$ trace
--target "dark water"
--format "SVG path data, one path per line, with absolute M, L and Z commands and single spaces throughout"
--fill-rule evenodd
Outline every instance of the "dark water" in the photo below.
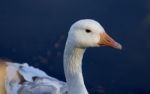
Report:
M 150 0 L 1 0 L 0 3 L 0 58 L 10 59 L 13 61 L 23 63 L 21 62 L 26 62 L 45 71 L 50 75 L 60 79 L 61 80 L 66 80 L 63 73 L 62 60 L 63 51 L 68 31 L 72 23 L 80 19 L 89 18 L 95 19 L 101 23 L 109 34 L 123 45 L 123 50 L 121 51 L 105 47 L 92 49 L 93 48 L 88 49 L 84 57 L 84 61 L 83 68 L 86 86 L 91 94 L 150 94 Z

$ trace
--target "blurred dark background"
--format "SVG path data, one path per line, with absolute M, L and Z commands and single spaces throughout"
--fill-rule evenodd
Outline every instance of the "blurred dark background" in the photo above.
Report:
M 31 65 L 39 68 L 43 70 L 51 76 L 55 77 L 61 80 L 65 81 L 63 70 L 63 61 L 62 63 L 63 51 L 68 31 L 72 23 L 80 19 L 90 18 L 99 21 L 108 33 L 115 39 L 120 42 L 123 46 L 123 50 L 121 51 L 110 48 L 105 47 L 97 48 L 91 49 L 93 48 L 88 49 L 84 57 L 83 63 L 84 61 L 83 67 L 85 82 L 90 94 L 150 94 L 150 0 L 0 0 L 0 58 L 9 59 L 15 62 L 21 62 L 19 63 L 27 62 Z

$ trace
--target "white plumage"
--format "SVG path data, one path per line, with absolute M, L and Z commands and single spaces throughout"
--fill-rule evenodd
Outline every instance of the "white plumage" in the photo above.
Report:
M 66 83 L 62 81 L 60 81 L 55 78 L 49 76 L 44 72 L 38 69 L 28 65 L 27 63 L 23 64 L 12 63 L 10 62 L 6 62 L 0 66 L 1 68 L 1 72 L 3 76 L 0 80 L 0 88 L 4 88 L 4 86 L 6 90 L 6 94 L 88 94 L 88 92 L 84 83 L 84 81 L 82 73 L 82 59 L 86 48 L 91 47 L 109 46 L 114 48 L 121 49 L 121 45 L 113 40 L 112 38 L 107 35 L 103 27 L 97 22 L 93 20 L 89 19 L 83 19 L 85 20 L 80 20 L 74 23 L 71 27 L 69 31 L 64 53 L 64 61 L 63 59 L 64 66 L 64 70 L 66 79 Z M 3 85 L 3 80 L 5 83 L 5 85 Z M 4 70 L 6 70 L 6 74 L 5 72 Z M 5 92 L 5 89 L 4 91 L 1 92 Z
M 66 85 L 67 84 L 54 78 L 49 76 L 44 72 L 38 69 L 28 65 L 26 62 L 25 64 L 11 63 L 10 62 L 6 64 L 8 64 L 7 70 L 7 74 L 6 85 L 7 94 L 65 94 L 67 90 Z M 22 83 L 20 83 L 19 78 L 16 80 L 16 75 L 18 74 L 16 74 L 18 71 L 21 76 L 22 76 L 25 81 Z

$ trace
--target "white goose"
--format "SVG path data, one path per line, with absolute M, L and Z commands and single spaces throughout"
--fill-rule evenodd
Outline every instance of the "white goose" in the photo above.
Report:
M 0 66 L 0 94 L 88 94 L 88 92 L 84 83 L 84 81 L 82 73 L 82 61 L 83 55 L 87 47 L 92 47 L 109 46 L 114 48 L 121 49 L 122 49 L 121 45 L 113 40 L 112 38 L 108 36 L 103 28 L 98 22 L 91 19 L 84 19 L 76 22 L 72 25 L 68 34 L 68 39 L 67 39 L 65 48 L 64 53 L 64 62 L 63 60 L 64 66 L 64 70 L 66 79 L 66 83 L 58 80 L 49 76 L 44 72 L 36 68 L 29 66 L 26 64 L 20 64 L 3 61 L 1 61 Z

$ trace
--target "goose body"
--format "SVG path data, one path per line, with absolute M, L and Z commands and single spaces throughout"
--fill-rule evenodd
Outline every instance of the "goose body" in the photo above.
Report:
M 114 48 L 121 49 L 121 45 L 115 41 L 110 37 L 107 35 L 103 27 L 96 21 L 89 19 L 84 19 L 76 22 L 72 25 L 69 31 L 64 52 L 63 62 L 64 64 L 64 69 L 66 80 L 66 82 L 60 81 L 57 79 L 49 76 L 44 72 L 38 69 L 28 65 L 27 63 L 23 64 L 13 63 L 4 61 L 0 62 L 0 77 L 1 75 L 0 82 L 0 94 L 88 94 L 88 92 L 84 83 L 84 81 L 82 73 L 82 61 L 84 53 L 88 47 L 92 47 L 109 46 Z
M 48 76 L 46 73 L 38 69 L 28 65 L 27 63 L 21 64 L 9 62 L 5 62 L 7 65 L 6 70 L 7 76 L 6 74 L 5 82 L 6 94 L 65 94 L 67 90 L 66 85 L 66 83 L 58 80 L 58 79 Z

